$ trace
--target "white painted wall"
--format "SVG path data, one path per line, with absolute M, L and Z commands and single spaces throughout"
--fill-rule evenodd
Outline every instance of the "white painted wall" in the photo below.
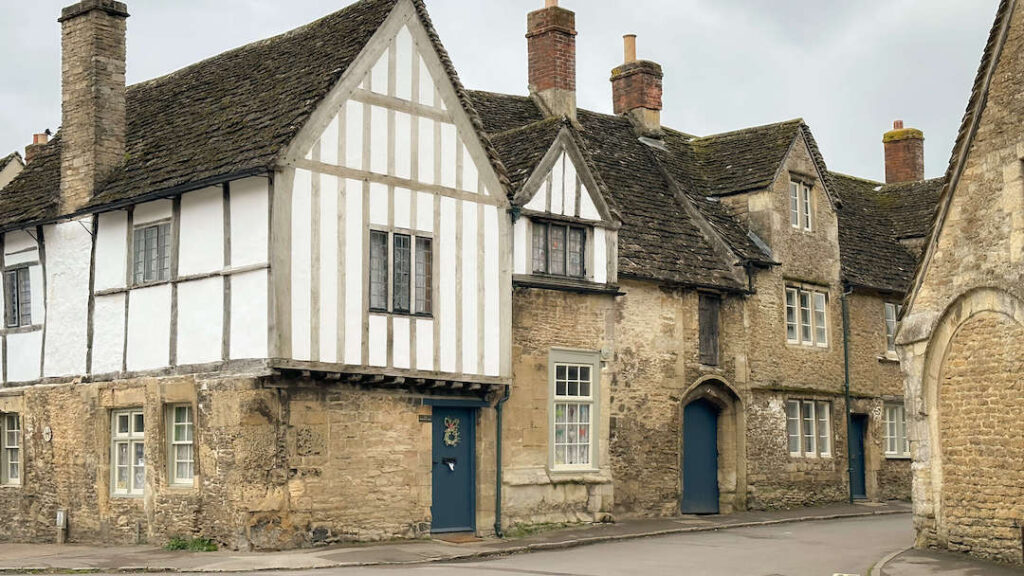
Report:
M 126 288 L 126 275 L 128 268 L 127 239 L 128 235 L 127 226 L 128 217 L 127 212 L 121 211 L 99 214 L 96 237 L 95 266 L 95 280 L 94 289 L 101 292 L 106 290 L 122 288 Z
M 187 365 L 211 363 L 222 360 L 224 283 L 221 276 L 194 281 L 181 283 L 178 287 L 177 302 L 178 315 L 177 322 L 177 365 Z
M 46 265 L 46 312 L 56 320 L 46 324 L 44 377 L 70 376 L 84 374 L 86 370 L 88 339 L 90 262 L 92 249 L 92 217 L 81 219 L 44 227 L 44 238 Z M 38 302 L 41 312 L 44 302 Z
M 125 305 L 126 293 L 103 296 L 96 296 L 94 306 L 94 328 L 92 346 L 92 374 L 108 374 L 122 372 L 123 364 L 125 340 Z
M 37 380 L 41 377 L 43 330 L 45 318 L 43 270 L 40 260 L 40 250 L 36 239 L 38 234 L 36 229 L 21 231 L 14 231 L 4 234 L 4 261 L 5 269 L 18 268 L 28 265 L 31 296 L 30 312 L 32 325 L 6 334 L 7 372 L 6 381 L 11 383 L 26 382 Z M 3 282 L 0 282 L 0 297 L 3 296 Z
M 233 275 L 231 281 L 230 359 L 259 359 L 268 357 L 268 337 L 269 333 L 268 312 L 268 274 L 266 270 L 258 270 L 246 273 Z
M 170 352 L 171 288 L 169 284 L 131 290 L 129 302 L 127 360 L 127 370 L 131 372 L 162 368 L 169 366 Z
M 255 177 L 236 181 L 230 182 L 230 227 L 231 249 L 230 255 L 232 267 L 242 267 L 269 263 L 269 194 L 267 178 Z
M 180 212 L 180 230 L 178 272 L 179 276 L 188 276 L 218 271 L 224 269 L 224 195 L 223 188 L 218 186 L 184 194 L 181 199 Z

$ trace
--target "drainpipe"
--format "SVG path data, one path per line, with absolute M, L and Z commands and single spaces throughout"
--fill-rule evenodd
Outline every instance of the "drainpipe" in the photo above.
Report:
M 850 337 L 848 295 L 852 294 L 852 289 L 845 285 L 841 298 L 843 331 L 844 365 L 845 374 L 844 385 L 845 409 L 846 416 L 848 477 L 849 493 L 849 503 L 853 504 L 854 500 L 853 489 L 853 477 L 852 452 L 853 440 L 850 431 L 852 427 L 850 383 L 850 365 L 849 342 Z
M 496 411 L 496 474 L 495 497 L 495 521 L 494 526 L 495 534 L 499 539 L 504 537 L 502 529 L 501 515 L 502 511 L 502 427 L 503 405 L 510 398 L 510 386 L 505 384 L 503 396 L 498 401 L 495 407 Z

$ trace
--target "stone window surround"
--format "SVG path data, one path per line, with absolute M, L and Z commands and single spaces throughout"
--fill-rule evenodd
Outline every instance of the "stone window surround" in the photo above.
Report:
M 829 290 L 825 287 L 794 281 L 786 281 L 784 289 L 783 324 L 786 328 L 786 346 L 797 347 L 804 349 L 828 350 L 830 346 L 828 309 L 829 301 Z M 811 337 L 810 341 L 804 341 L 801 331 L 803 327 L 800 300 L 801 293 L 809 294 L 811 322 L 810 321 Z M 795 312 L 796 332 L 796 339 L 789 338 L 788 331 L 790 324 L 788 317 L 789 297 L 791 293 L 796 294 L 796 308 Z M 823 297 L 821 311 L 823 318 L 823 324 L 819 325 L 817 318 L 819 296 Z M 823 341 L 818 341 L 819 329 L 823 329 Z
M 167 428 L 167 445 L 168 487 L 174 489 L 189 489 L 194 488 L 197 475 L 198 461 L 198 454 L 195 437 L 196 419 L 196 407 L 189 403 L 175 403 L 166 405 L 165 415 Z M 183 481 L 177 477 L 176 468 L 177 459 L 176 454 L 176 447 L 189 444 L 192 448 L 192 468 L 193 474 L 191 478 Z M 175 429 L 179 425 L 186 424 L 177 422 L 175 416 L 177 408 L 189 408 L 189 419 L 187 426 L 191 432 L 191 438 L 187 441 L 176 441 Z
M 911 459 L 911 454 L 910 449 L 905 404 L 901 401 L 895 402 L 885 402 L 883 410 L 884 417 L 883 426 L 883 445 L 885 458 L 891 460 L 907 460 Z M 892 431 L 891 426 L 896 426 L 896 436 L 895 440 L 898 444 L 902 438 L 903 450 L 890 451 L 889 446 Z M 892 422 L 892 416 L 898 412 L 901 421 Z
M 111 410 L 110 425 L 110 495 L 114 498 L 140 498 L 144 497 L 145 479 L 142 487 L 133 487 L 134 481 L 134 469 L 137 465 L 132 465 L 132 458 L 137 444 L 143 444 L 143 470 L 145 475 L 145 410 L 140 406 L 132 408 L 119 408 Z M 128 484 L 126 489 L 121 490 L 117 488 L 118 444 L 127 444 L 128 448 L 127 478 Z M 118 421 L 119 416 L 128 416 L 129 431 L 125 433 L 119 433 Z M 143 417 L 143 430 L 139 432 L 135 430 L 135 425 L 139 416 Z
M 0 486 L 15 488 L 22 486 L 22 481 L 24 470 L 24 428 L 19 414 L 11 412 L 0 413 Z M 9 466 L 11 462 L 12 451 L 16 456 L 15 462 L 18 472 L 14 481 L 9 476 Z M 17 439 L 15 444 L 10 444 L 9 440 L 13 433 Z M 12 416 L 17 429 L 11 427 Z
M 548 367 L 549 399 L 549 427 L 548 472 L 555 475 L 601 472 L 598 462 L 599 454 L 600 420 L 601 382 L 601 351 L 560 348 L 551 348 L 549 352 Z M 591 369 L 590 424 L 590 464 L 582 466 L 555 465 L 555 413 L 554 408 L 557 399 L 555 393 L 555 377 L 557 364 L 589 365 Z
M 786 400 L 786 424 L 787 450 L 791 458 L 818 459 L 832 459 L 834 451 L 833 443 L 834 439 L 832 420 L 832 402 L 828 400 L 801 398 L 791 398 Z M 788 447 L 788 443 L 792 435 L 789 424 L 792 419 L 790 409 L 793 405 L 797 405 L 797 434 L 800 444 L 800 450 L 795 452 Z M 804 426 L 807 415 L 805 411 L 805 406 L 811 407 L 813 430 L 811 436 L 814 442 L 813 451 L 808 451 L 806 441 L 807 434 Z M 824 438 L 828 440 L 829 447 L 828 451 L 821 451 L 821 432 L 819 427 L 823 421 L 827 429 Z
M 893 302 L 884 302 L 885 314 L 884 319 L 886 331 L 886 351 L 882 359 L 891 360 L 898 360 L 895 339 L 897 328 L 898 330 L 899 315 L 902 309 L 902 304 Z
M 814 194 L 815 180 L 791 172 L 789 180 L 787 203 L 789 215 L 790 228 L 804 232 L 814 232 Z M 795 211 L 793 205 L 794 199 L 796 203 Z
M 394 310 L 394 235 L 407 236 L 410 240 L 411 251 L 410 266 L 410 309 L 416 305 L 416 252 L 420 239 L 430 240 L 431 251 L 437 251 L 437 242 L 432 233 L 416 230 L 378 225 L 369 225 L 370 233 L 382 233 L 387 235 L 386 247 L 387 251 L 385 277 L 387 283 L 385 296 L 386 308 L 377 308 L 370 306 L 371 298 L 368 292 L 372 289 L 370 280 L 372 261 L 372 242 L 366 246 L 364 269 L 366 306 L 371 314 L 386 314 L 394 316 L 405 316 L 423 318 L 433 318 L 436 298 L 431 297 L 431 309 L 425 313 L 411 310 L 407 312 Z M 432 277 L 428 282 L 432 293 L 434 288 Z

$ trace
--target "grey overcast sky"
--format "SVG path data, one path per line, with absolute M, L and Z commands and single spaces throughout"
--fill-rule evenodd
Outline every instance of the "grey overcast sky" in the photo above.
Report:
M 807 120 L 831 169 L 875 179 L 883 178 L 882 134 L 897 117 L 926 132 L 926 168 L 929 178 L 943 174 L 999 0 L 562 0 L 561 5 L 577 12 L 579 101 L 582 108 L 611 112 L 610 70 L 622 60 L 621 35 L 638 33 L 639 57 L 660 62 L 666 70 L 664 124 L 688 133 L 704 135 L 798 117 Z M 128 0 L 128 84 L 159 76 L 240 45 L 287 31 L 346 6 L 348 0 Z M 0 156 L 25 146 L 33 133 L 60 125 L 59 9 L 72 0 L 0 1 Z M 542 6 L 544 0 L 426 0 L 430 14 L 467 88 L 525 94 L 527 85 L 525 23 L 527 12 Z

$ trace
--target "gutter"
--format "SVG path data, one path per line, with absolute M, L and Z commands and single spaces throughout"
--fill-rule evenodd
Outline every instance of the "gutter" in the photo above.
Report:
M 849 285 L 844 283 L 841 299 L 842 307 L 844 366 L 844 396 L 847 432 L 847 467 L 850 505 L 854 503 L 853 484 L 853 469 L 852 456 L 853 439 L 850 433 L 852 425 L 851 400 L 850 354 L 849 350 L 850 330 L 848 297 L 853 291 Z
M 502 509 L 502 484 L 503 480 L 502 467 L 502 436 L 503 404 L 509 400 L 511 387 L 505 384 L 503 396 L 500 398 L 495 406 L 496 414 L 496 473 L 495 496 L 495 517 L 494 528 L 496 537 L 503 538 L 501 515 Z

